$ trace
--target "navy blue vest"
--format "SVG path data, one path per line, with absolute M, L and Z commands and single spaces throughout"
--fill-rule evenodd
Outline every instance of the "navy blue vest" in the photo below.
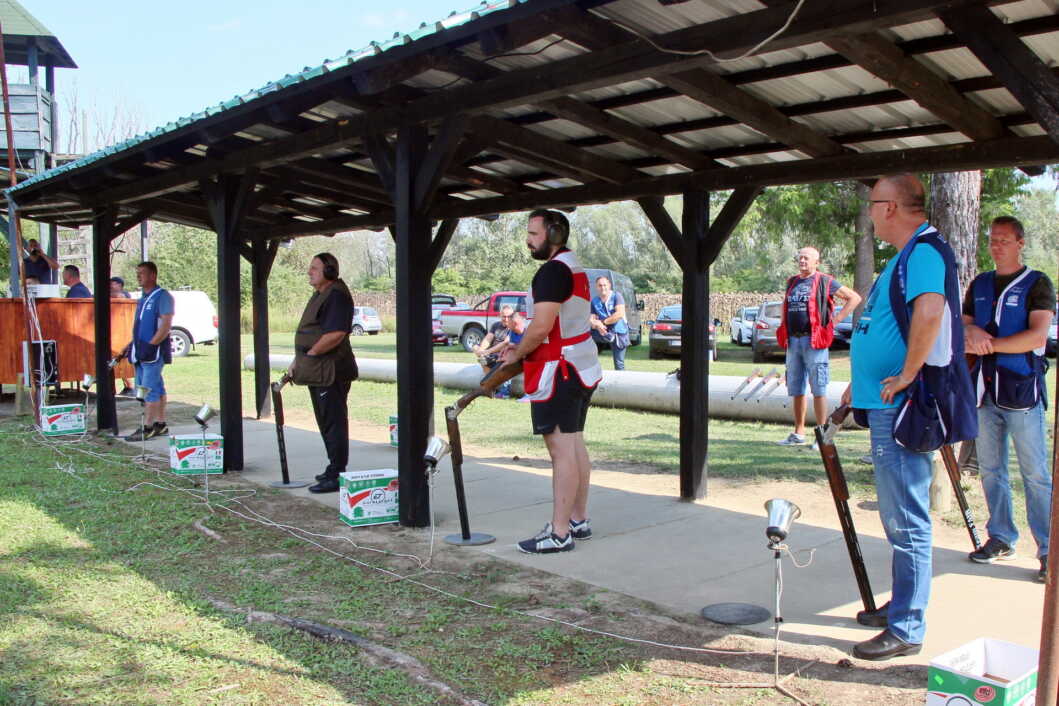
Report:
M 943 259 L 945 266 L 945 297 L 947 304 L 950 358 L 944 365 L 924 364 L 912 385 L 907 390 L 908 395 L 894 424 L 894 438 L 899 444 L 913 451 L 931 451 L 943 445 L 976 438 L 978 434 L 977 399 L 965 360 L 960 290 L 953 251 L 933 227 L 926 225 L 900 251 L 891 281 L 889 293 L 891 308 L 903 338 L 907 343 L 912 313 L 911 305 L 906 302 L 907 263 L 916 244 L 924 244 L 933 247 Z
M 981 357 L 975 367 L 975 377 L 998 407 L 1016 410 L 1031 409 L 1042 400 L 1046 403 L 1044 376 L 1046 365 L 1042 350 L 1020 353 L 996 353 Z M 996 293 L 996 271 L 979 274 L 971 284 L 975 324 L 995 337 L 1007 337 L 1025 330 L 1029 327 L 1029 295 L 1032 288 L 1040 279 L 1042 273 L 1027 268 L 1008 285 L 998 297 Z
M 148 294 L 141 297 L 137 304 L 133 327 L 133 362 L 148 363 L 158 362 L 160 356 L 164 363 L 172 363 L 170 341 L 168 337 L 160 344 L 154 346 L 149 342 L 156 335 L 158 328 L 158 308 L 163 298 L 172 296 L 165 290 L 158 286 Z

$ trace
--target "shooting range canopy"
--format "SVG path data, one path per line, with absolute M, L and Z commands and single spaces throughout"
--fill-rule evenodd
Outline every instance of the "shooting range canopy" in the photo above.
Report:
M 113 206 L 122 225 L 147 217 L 210 229 L 211 219 L 201 185 L 224 174 L 257 175 L 242 228 L 245 239 L 277 239 L 388 226 L 396 220 L 391 192 L 394 137 L 405 126 L 428 125 L 430 178 L 417 188 L 417 198 L 434 220 L 681 193 L 875 176 L 896 170 L 945 171 L 1019 165 L 1031 173 L 1059 158 L 1059 81 L 1053 68 L 1059 56 L 1059 17 L 1046 1 L 991 2 L 923 0 L 841 0 L 795 4 L 779 0 L 662 4 L 657 0 L 509 0 L 488 2 L 298 73 L 37 176 L 9 190 L 23 217 L 70 227 L 90 223 L 94 210 Z

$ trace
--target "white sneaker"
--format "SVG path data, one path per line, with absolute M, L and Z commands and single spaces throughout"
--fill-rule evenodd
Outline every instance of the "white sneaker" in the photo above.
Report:
M 788 437 L 781 441 L 775 442 L 777 445 L 786 446 L 805 445 L 806 441 L 805 436 L 791 432 Z

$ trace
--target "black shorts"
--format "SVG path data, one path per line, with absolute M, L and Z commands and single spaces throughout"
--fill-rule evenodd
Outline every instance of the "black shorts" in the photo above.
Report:
M 583 432 L 585 424 L 590 400 L 596 387 L 588 388 L 583 386 L 576 372 L 571 370 L 569 378 L 565 380 L 557 372 L 553 394 L 550 400 L 531 403 L 531 416 L 534 434 L 549 434 L 558 431 L 566 433 Z

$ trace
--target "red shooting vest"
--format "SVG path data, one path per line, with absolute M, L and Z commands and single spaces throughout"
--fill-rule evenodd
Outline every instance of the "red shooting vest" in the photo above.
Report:
M 811 292 L 808 302 L 808 312 L 810 323 L 810 344 L 813 349 L 824 349 L 829 348 L 834 338 L 834 324 L 833 317 L 834 301 L 830 293 L 831 276 L 820 272 L 815 272 L 812 276 Z M 777 332 L 777 342 L 785 350 L 788 346 L 787 317 L 789 296 L 793 288 L 802 278 L 796 275 L 789 279 L 783 302 L 781 322 Z
M 561 262 L 569 268 L 573 277 L 573 289 L 569 298 L 560 304 L 559 312 L 546 340 L 523 360 L 524 388 L 527 398 L 534 402 L 548 401 L 553 396 L 555 376 L 560 374 L 565 380 L 574 371 L 584 387 L 594 387 L 602 377 L 602 368 L 598 358 L 598 349 L 591 337 L 589 321 L 591 295 L 587 275 L 572 252 L 565 250 L 556 254 L 553 259 Z M 528 317 L 533 318 L 532 291 L 528 303 Z

